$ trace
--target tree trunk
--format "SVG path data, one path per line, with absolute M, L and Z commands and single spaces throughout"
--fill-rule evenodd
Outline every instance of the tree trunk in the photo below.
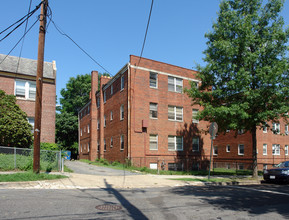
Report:
M 252 138 L 252 147 L 253 153 L 252 151 L 253 155 L 252 154 L 253 162 L 252 167 L 253 169 L 253 173 L 252 177 L 257 179 L 258 177 L 258 171 L 257 154 L 257 140 L 256 133 L 257 127 L 255 126 L 253 126 L 251 130 Z

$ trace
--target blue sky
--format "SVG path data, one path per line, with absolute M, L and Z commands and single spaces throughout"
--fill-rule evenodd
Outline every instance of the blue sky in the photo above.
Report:
M 49 4 L 52 10 L 52 18 L 57 25 L 84 49 L 98 62 L 113 75 L 117 73 L 129 60 L 129 54 L 140 55 L 150 8 L 151 0 L 50 0 Z M 212 29 L 212 24 L 216 20 L 219 7 L 220 0 L 155 0 L 145 47 L 143 57 L 195 70 L 196 63 L 202 64 L 203 52 L 206 48 L 206 42 L 205 33 Z M 102 68 L 97 65 L 68 39 L 57 32 L 54 26 L 50 24 L 46 35 L 45 50 L 45 61 L 56 60 L 57 72 L 57 83 L 56 87 L 58 99 L 60 95 L 60 90 L 65 87 L 70 77 L 76 77 L 76 75 L 89 73 L 93 70 L 104 72 Z M 0 25 L 0 32 L 4 29 L 22 17 L 27 14 L 30 0 L 10 0 L 1 2 Z M 39 24 L 37 23 L 30 32 L 26 35 L 21 56 L 26 58 L 37 59 L 38 33 Z M 0 43 L 0 53 L 7 54 L 24 33 L 24 25 Z M 287 0 L 282 13 L 287 26 L 289 23 L 289 1 Z M 21 42 L 10 55 L 20 56 Z M 28 27 L 33 24 L 40 10 L 30 18 Z M 32 10 L 38 4 L 41 0 L 32 0 Z

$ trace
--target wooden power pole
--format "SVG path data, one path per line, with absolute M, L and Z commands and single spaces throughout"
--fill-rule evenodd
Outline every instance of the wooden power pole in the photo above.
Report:
M 48 0 L 44 0 L 41 6 L 41 13 L 39 18 L 40 20 L 39 36 L 38 47 L 37 73 L 36 80 L 36 90 L 35 111 L 34 136 L 34 145 L 33 166 L 33 170 L 36 174 L 40 172 L 40 142 L 41 130 L 42 96 L 43 77 L 44 55 L 45 36 L 46 28 L 46 18 L 47 14 Z

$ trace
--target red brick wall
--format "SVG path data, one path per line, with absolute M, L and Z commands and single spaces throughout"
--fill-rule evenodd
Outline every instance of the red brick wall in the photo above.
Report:
M 210 142 L 209 137 L 204 135 L 201 131 L 207 129 L 208 123 L 202 122 L 198 124 L 192 124 L 192 109 L 199 109 L 199 106 L 192 106 L 191 100 L 186 94 L 168 91 L 168 76 L 160 72 L 162 72 L 176 76 L 186 77 L 192 79 L 196 79 L 195 71 L 155 61 L 142 58 L 139 66 L 150 69 L 154 72 L 158 73 L 158 89 L 150 88 L 149 83 L 150 70 L 144 70 L 131 68 L 132 107 L 131 112 L 131 129 L 132 133 L 131 138 L 131 155 L 134 161 L 140 161 L 140 158 L 146 157 L 148 161 L 141 161 L 148 167 L 150 162 L 157 159 L 148 159 L 156 156 L 160 160 L 164 160 L 168 163 L 182 162 L 187 161 L 186 167 L 190 168 L 193 161 L 205 160 L 204 155 L 208 155 L 210 147 Z M 168 151 L 168 135 L 183 136 L 183 151 Z M 177 122 L 168 120 L 168 105 L 183 107 L 183 122 Z M 149 134 L 158 134 L 158 150 L 149 150 Z M 154 103 L 158 103 L 158 119 L 150 119 L 149 114 L 149 106 L 150 102 Z M 192 152 L 192 137 L 199 137 L 200 143 L 200 152 Z M 148 121 L 148 127 L 146 132 L 142 132 L 142 120 Z M 189 80 L 183 79 L 183 88 L 190 88 Z M 138 63 L 138 57 L 131 56 L 131 64 Z
M 56 92 L 56 88 L 55 83 L 46 83 L 44 80 L 43 87 L 43 98 L 42 109 L 41 142 L 55 143 L 55 114 Z M 14 95 L 15 85 L 15 78 L 6 77 L 4 76 L 0 76 L 0 89 L 3 90 L 8 94 Z M 35 113 L 35 101 L 25 100 L 21 99 L 17 99 L 17 103 L 23 111 L 25 111 L 28 117 L 34 117 Z M 31 82 L 31 77 L 27 80 Z M 21 79 L 25 80 L 25 76 Z

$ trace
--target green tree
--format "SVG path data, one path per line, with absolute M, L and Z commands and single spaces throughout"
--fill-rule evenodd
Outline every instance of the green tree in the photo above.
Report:
M 71 77 L 66 85 L 66 88 L 61 90 L 62 98 L 60 98 L 60 102 L 61 106 L 58 106 L 57 109 L 60 113 L 56 113 L 56 142 L 63 148 L 61 149 L 71 150 L 73 158 L 77 155 L 78 145 L 77 146 L 78 138 L 78 112 L 84 105 L 88 103 L 91 86 L 91 74 L 86 74 L 84 75 L 77 75 L 76 78 Z M 105 73 L 99 73 L 98 78 L 98 88 L 100 88 L 100 78 L 102 75 L 109 76 L 109 74 Z
M 7 95 L 4 91 L 0 90 L 0 145 L 4 146 L 21 147 L 28 147 L 32 144 L 33 136 L 31 131 L 32 127 L 28 122 L 26 113 L 20 109 L 20 107 L 16 104 L 16 100 L 15 96 L 11 95 Z
M 204 110 L 199 113 L 199 119 L 203 119 L 211 122 L 217 122 L 221 131 L 228 129 L 244 129 L 252 133 L 253 159 L 253 176 L 257 177 L 257 155 L 256 148 L 257 144 L 256 133 L 258 126 L 265 126 L 267 121 L 278 121 L 282 118 L 288 118 L 289 104 L 289 76 L 288 71 L 289 67 L 288 50 L 287 41 L 288 43 L 289 32 L 288 28 L 284 29 L 284 22 L 280 14 L 284 1 L 280 0 L 268 0 L 266 4 L 262 4 L 262 0 L 223 0 L 220 5 L 220 9 L 217 20 L 213 25 L 213 30 L 205 35 L 208 39 L 207 44 L 207 48 L 204 52 L 206 65 L 202 67 L 198 64 L 199 77 L 202 82 L 199 88 L 192 84 L 191 90 L 187 91 L 189 95 L 195 103 L 204 107 Z
M 78 115 L 78 111 L 89 101 L 89 95 L 91 88 L 91 77 L 88 73 L 84 75 L 77 75 L 77 78 L 71 77 L 66 85 L 66 89 L 61 89 L 61 94 L 62 98 L 60 98 L 61 110 L 61 112 L 66 112 L 71 113 L 76 116 Z

